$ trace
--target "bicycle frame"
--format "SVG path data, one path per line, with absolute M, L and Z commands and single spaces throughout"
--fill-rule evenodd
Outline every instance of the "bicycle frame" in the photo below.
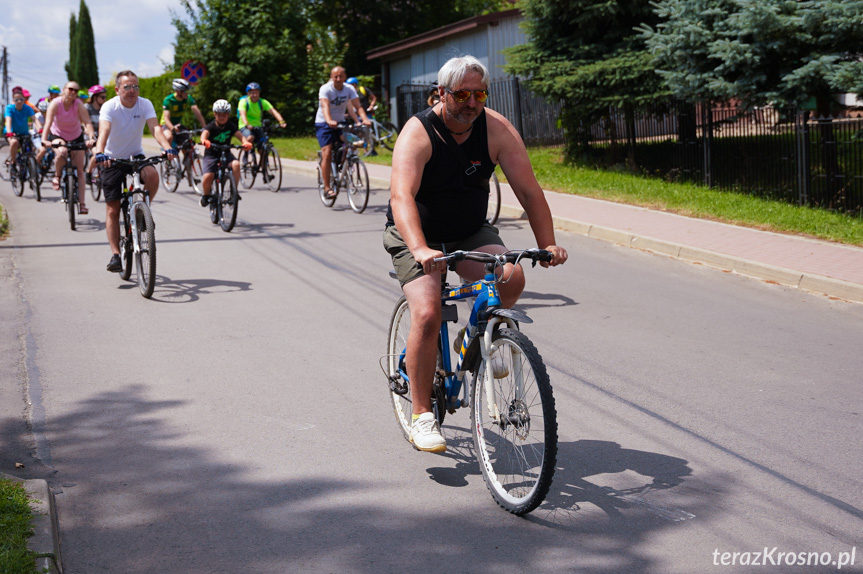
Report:
M 142 185 L 139 171 L 134 171 L 132 175 L 132 183 L 131 187 L 126 187 L 124 182 L 123 196 L 121 203 L 121 207 L 125 214 L 126 219 L 130 224 L 133 248 L 133 253 L 137 255 L 141 252 L 141 248 L 137 231 L 137 219 L 131 216 L 138 204 L 145 203 L 149 208 L 150 202 L 149 193 Z M 141 198 L 136 200 L 135 196 L 141 196 Z
M 475 338 L 481 335 L 480 348 L 482 360 L 488 360 L 492 346 L 492 335 L 498 324 L 505 323 L 507 327 L 517 329 L 516 320 L 531 322 L 523 312 L 499 308 L 501 304 L 497 287 L 498 279 L 493 272 L 487 272 L 483 279 L 456 287 L 450 287 L 445 282 L 445 274 L 442 278 L 442 318 L 440 330 L 440 339 L 445 397 L 445 408 L 452 413 L 457 408 L 470 406 L 468 386 L 464 384 L 467 373 L 466 354 Z M 457 322 L 457 308 L 445 303 L 466 299 L 475 297 L 468 320 L 458 358 L 453 371 L 447 322 Z M 407 372 L 403 368 L 406 350 L 400 352 L 398 364 L 400 376 L 409 384 Z M 486 385 L 490 405 L 494 404 L 493 385 Z M 514 373 L 518 390 L 522 387 L 521 372 Z M 490 413 L 495 419 L 499 418 L 499 413 Z M 491 376 L 487 368 L 484 376 Z

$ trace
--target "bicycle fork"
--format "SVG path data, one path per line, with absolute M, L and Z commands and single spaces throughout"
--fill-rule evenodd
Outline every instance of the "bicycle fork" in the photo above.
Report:
M 494 371 L 491 365 L 492 356 L 497 349 L 492 340 L 493 333 L 497 325 L 502 324 L 506 327 L 516 329 L 515 322 L 508 318 L 493 316 L 489 320 L 481 342 L 481 352 L 483 363 L 487 366 L 483 370 L 483 382 L 487 409 L 487 413 L 491 420 L 504 428 L 509 425 L 524 423 L 519 411 L 514 411 L 510 408 L 507 413 L 501 414 L 496 395 Z M 510 406 L 523 403 L 524 384 L 521 358 L 521 354 L 516 348 L 510 347 L 511 363 L 507 366 L 514 381 L 515 392 L 511 401 Z

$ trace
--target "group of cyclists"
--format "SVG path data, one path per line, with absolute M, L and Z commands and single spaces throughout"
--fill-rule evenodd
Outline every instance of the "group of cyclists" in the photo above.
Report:
M 488 197 L 488 181 L 496 165 L 500 165 L 527 215 L 538 246 L 553 253 L 552 266 L 567 260 L 567 252 L 556 244 L 550 210 L 534 175 L 522 140 L 508 119 L 484 106 L 488 96 L 489 72 L 475 57 L 452 58 L 439 71 L 437 88 L 429 108 L 406 122 L 393 153 L 391 190 L 383 241 L 393 263 L 412 313 L 406 360 L 413 400 L 411 441 L 418 450 L 439 452 L 447 447 L 431 409 L 432 378 L 436 356 L 435 338 L 441 321 L 440 277 L 445 268 L 435 260 L 457 249 L 502 253 L 506 249 L 495 228 L 485 220 Z M 86 140 L 95 147 L 94 161 L 103 166 L 101 177 L 106 201 L 106 227 L 112 254 L 107 270 L 121 271 L 118 215 L 124 167 L 111 165 L 111 158 L 143 157 L 142 132 L 146 124 L 166 155 L 172 155 L 178 117 L 189 108 L 202 128 L 201 141 L 206 150 L 201 206 L 208 205 L 217 153 L 209 151 L 212 143 L 228 143 L 233 136 L 248 150 L 259 137 L 264 113 L 270 113 L 283 128 L 286 122 L 270 102 L 261 98 L 261 86 L 249 83 L 234 118 L 231 104 L 224 98 L 213 103 L 214 120 L 207 124 L 190 93 L 188 81 L 174 80 L 173 93 L 164 98 L 162 120 L 158 124 L 152 102 L 139 96 L 138 77 L 129 70 L 116 74 L 117 96 L 106 102 L 103 86 L 90 87 L 87 105 L 78 98 L 79 86 L 69 81 L 62 90 L 50 88 L 46 109 L 25 110 L 25 95 L 19 91 L 6 111 L 6 134 L 26 133 L 29 119 L 41 110 L 45 120 L 37 119 L 33 127 L 42 126 L 44 142 Z M 320 87 L 314 127 L 322 152 L 322 174 L 326 193 L 332 193 L 329 164 L 345 115 L 367 127 L 372 125 L 366 111 L 377 99 L 365 89 L 358 92 L 356 78 L 348 78 L 343 66 L 333 67 L 328 82 Z M 508 265 L 501 271 L 511 278 L 499 287 L 504 307 L 513 307 L 524 287 L 524 276 L 519 266 Z M 484 272 L 480 264 L 463 260 L 455 270 L 468 281 L 480 278 Z M 140 174 L 152 201 L 159 186 L 159 176 L 151 165 Z M 85 171 L 82 152 L 73 152 L 72 159 L 82 179 Z M 239 180 L 239 161 L 231 155 L 231 169 Z
M 116 75 L 116 96 L 109 101 L 105 86 L 95 85 L 84 92 L 75 81 L 67 82 L 62 89 L 56 85 L 49 86 L 47 95 L 35 104 L 28 102 L 31 94 L 20 86 L 13 87 L 13 101 L 4 109 L 4 135 L 9 141 L 9 170 L 14 173 L 21 138 L 32 136 L 38 150 L 36 159 L 40 165 L 49 148 L 55 150 L 54 173 L 50 183 L 55 190 L 60 190 L 59 174 L 68 157 L 75 169 L 79 182 L 90 182 L 99 177 L 106 201 L 106 226 L 112 256 L 107 266 L 108 271 L 117 272 L 122 269 L 119 247 L 119 204 L 122 181 L 126 173 L 117 166 L 112 170 L 111 158 L 143 157 L 142 137 L 145 124 L 166 155 L 175 155 L 174 139 L 177 133 L 186 130 L 179 121 L 188 108 L 201 126 L 201 143 L 205 148 L 203 165 L 201 206 L 208 206 L 219 153 L 210 149 L 213 142 L 223 144 L 236 137 L 247 151 L 263 136 L 262 123 L 264 112 L 271 114 L 282 128 L 286 125 L 283 118 L 271 103 L 261 97 L 261 86 L 254 81 L 246 86 L 246 94 L 239 103 L 237 117 L 233 117 L 231 104 L 225 99 L 219 99 L 211 106 L 215 118 L 208 124 L 190 92 L 190 83 L 182 78 L 172 81 L 172 92 L 163 99 L 161 120 L 157 123 L 155 109 L 149 100 L 139 97 L 140 89 L 135 73 L 127 70 Z M 142 181 L 152 200 L 159 186 L 158 174 L 152 166 L 142 171 Z M 77 150 L 69 151 L 65 144 L 83 144 L 94 150 L 89 161 L 85 162 L 86 151 Z M 78 213 L 82 215 L 90 213 L 83 194 L 79 194 Z M 231 171 L 239 181 L 239 161 L 230 153 Z M 95 170 L 97 164 L 103 169 Z

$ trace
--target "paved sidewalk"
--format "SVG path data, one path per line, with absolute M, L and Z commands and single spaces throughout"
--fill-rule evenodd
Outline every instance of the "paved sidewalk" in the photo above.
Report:
M 546 195 L 557 227 L 594 238 L 642 249 L 776 283 L 855 302 L 863 302 L 863 248 L 789 235 L 773 233 L 606 201 L 547 191 Z M 508 185 L 501 183 L 502 201 L 501 216 L 522 218 L 524 214 Z M 391 167 L 367 163 L 371 184 L 386 190 L 389 186 Z M 315 175 L 316 162 L 282 159 L 283 167 L 290 172 Z

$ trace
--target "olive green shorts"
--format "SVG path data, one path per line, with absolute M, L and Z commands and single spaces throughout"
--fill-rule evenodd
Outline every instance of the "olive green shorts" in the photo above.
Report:
M 383 245 L 392 258 L 394 267 L 401 286 L 425 274 L 421 267 L 417 267 L 416 262 L 398 231 L 394 225 L 390 225 L 385 228 L 383 236 Z M 497 229 L 487 222 L 475 233 L 464 239 L 452 242 L 429 244 L 429 247 L 439 249 L 447 254 L 457 250 L 473 250 L 486 245 L 497 245 L 504 246 Z

